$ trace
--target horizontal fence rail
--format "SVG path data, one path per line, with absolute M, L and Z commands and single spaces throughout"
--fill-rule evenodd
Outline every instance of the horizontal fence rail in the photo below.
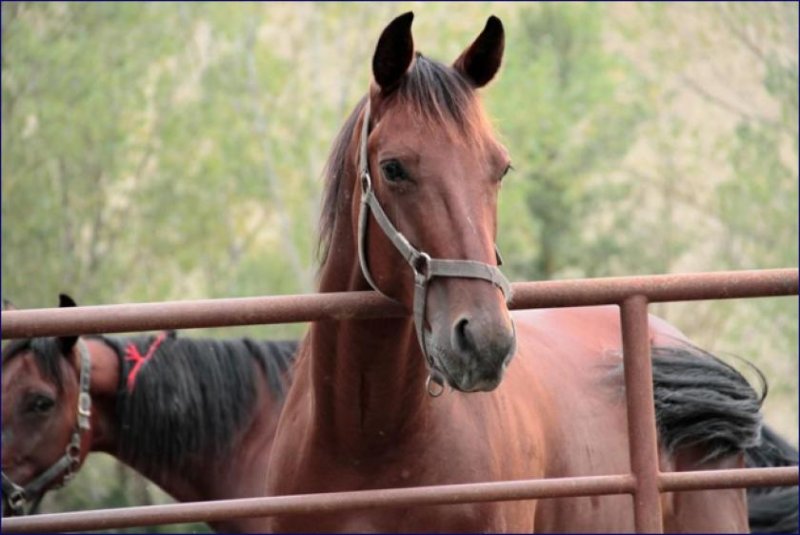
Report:
M 152 303 L 88 306 L 75 308 L 51 308 L 4 311 L 0 317 L 3 339 L 48 336 L 111 333 L 173 329 L 203 328 L 361 318 L 408 316 L 408 311 L 400 304 L 373 291 L 277 296 L 176 301 Z M 763 270 L 660 275 L 514 283 L 510 309 L 522 309 L 619 304 L 629 297 L 643 294 L 649 303 L 658 302 L 764 297 L 798 295 L 798 268 Z
M 786 296 L 796 296 L 800 287 L 798 268 L 515 283 L 510 308 L 521 309 L 620 304 L 631 460 L 631 474 L 497 482 L 239 499 L 88 511 L 3 519 L 2 531 L 27 532 L 92 530 L 198 521 L 209 522 L 227 519 L 386 507 L 400 507 L 599 495 L 628 494 L 633 497 L 636 532 L 661 533 L 663 524 L 659 493 L 691 490 L 796 485 L 800 476 L 798 466 L 660 473 L 657 466 L 647 311 L 648 303 L 659 302 Z M 2 338 L 90 334 L 312 321 L 404 316 L 408 314 L 403 306 L 374 292 L 337 293 L 187 301 L 11 311 L 2 313 Z
M 207 522 L 238 518 L 251 518 L 274 515 L 287 515 L 342 511 L 383 507 L 412 507 L 470 502 L 489 502 L 586 496 L 631 494 L 635 486 L 634 475 L 616 475 L 495 482 L 296 495 L 133 507 L 42 515 L 24 518 L 3 519 L 3 531 L 24 532 L 56 532 L 93 530 L 189 522 Z M 798 466 L 760 469 L 738 469 L 660 474 L 661 489 L 665 491 L 735 488 L 740 487 L 745 483 L 750 486 L 797 485 Z M 701 477 L 705 484 L 700 485 Z

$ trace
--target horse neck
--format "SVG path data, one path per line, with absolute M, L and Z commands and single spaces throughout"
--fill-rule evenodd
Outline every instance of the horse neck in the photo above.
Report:
M 121 358 L 112 347 L 97 339 L 87 339 L 92 358 L 92 371 L 90 391 L 92 396 L 91 450 L 110 454 L 156 484 L 178 501 L 197 501 L 262 495 L 266 461 L 272 445 L 279 409 L 266 390 L 266 381 L 258 381 L 259 389 L 258 411 L 248 429 L 244 430 L 236 454 L 225 458 L 199 458 L 191 461 L 180 469 L 167 468 L 151 470 L 119 455 L 122 435 L 119 424 L 117 402 L 120 382 Z
M 310 367 L 313 386 L 316 427 L 328 443 L 350 451 L 385 451 L 382 445 L 397 444 L 398 440 L 408 440 L 419 422 L 424 419 L 429 400 L 424 388 L 427 371 L 424 358 L 417 343 L 413 322 L 410 317 L 315 322 L 310 330 L 311 356 Z M 320 292 L 361 291 L 371 289 L 363 276 L 357 258 L 356 241 L 352 230 L 351 197 L 346 195 L 336 219 L 329 254 L 320 273 Z M 349 173 L 350 181 L 342 186 L 352 192 L 356 170 L 353 162 Z

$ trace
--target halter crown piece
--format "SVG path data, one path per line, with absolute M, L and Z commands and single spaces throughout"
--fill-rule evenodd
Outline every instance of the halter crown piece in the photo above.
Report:
M 77 406 L 77 422 L 72 434 L 65 453 L 47 469 L 24 487 L 17 484 L 2 472 L 2 487 L 4 498 L 10 509 L 17 515 L 28 514 L 36 509 L 43 496 L 44 491 L 60 476 L 64 474 L 60 483 L 52 488 L 62 487 L 75 475 L 80 464 L 81 444 L 81 435 L 90 430 L 91 402 L 90 392 L 91 358 L 88 349 L 82 340 L 78 339 L 77 345 L 79 350 L 81 365 L 79 383 L 80 389 Z M 35 503 L 26 513 L 25 506 L 30 501 Z
M 414 321 L 418 342 L 427 362 L 429 373 L 426 383 L 427 392 L 436 398 L 444 392 L 444 377 L 427 351 L 425 341 L 424 325 L 428 284 L 435 277 L 473 278 L 486 280 L 499 288 L 505 296 L 507 303 L 511 298 L 512 292 L 509 282 L 498 268 L 502 263 L 502 259 L 495 245 L 497 265 L 491 265 L 480 261 L 431 258 L 429 254 L 414 247 L 403 234 L 396 229 L 382 208 L 374 192 L 369 167 L 367 146 L 368 142 L 370 111 L 370 101 L 367 97 L 362 126 L 359 147 L 359 175 L 361 183 L 361 199 L 358 230 L 358 256 L 363 275 L 373 289 L 386 296 L 378 287 L 371 275 L 366 258 L 366 232 L 370 210 L 381 229 L 414 272 L 415 288 L 413 306 Z

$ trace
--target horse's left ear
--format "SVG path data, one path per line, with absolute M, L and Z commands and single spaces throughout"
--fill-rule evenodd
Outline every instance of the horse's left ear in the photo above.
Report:
M 501 64 L 504 50 L 504 29 L 501 20 L 493 15 L 488 18 L 485 28 L 476 39 L 454 62 L 453 67 L 472 82 L 477 87 L 482 87 L 494 78 Z
M 58 347 L 62 354 L 62 355 L 67 356 L 71 355 L 73 349 L 78 339 L 78 336 L 63 336 L 57 338 Z M 59 308 L 75 307 L 77 306 L 74 300 L 68 294 L 59 294 Z

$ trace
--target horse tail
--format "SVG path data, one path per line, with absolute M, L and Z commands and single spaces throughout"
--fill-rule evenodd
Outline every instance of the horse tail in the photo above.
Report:
M 735 369 L 715 356 L 691 345 L 661 346 L 652 348 L 654 393 L 657 424 L 661 446 L 670 453 L 687 446 L 702 446 L 707 453 L 700 463 L 736 454 L 743 454 L 747 468 L 798 465 L 798 451 L 762 422 L 761 405 L 768 389 L 764 375 L 752 364 L 744 360 L 757 374 L 762 385 L 761 394 L 757 393 L 744 377 Z M 798 486 L 780 487 L 747 488 L 750 530 L 754 533 L 798 533 Z
M 747 492 L 750 530 L 754 533 L 798 533 L 798 486 L 783 486 L 781 487 L 750 487 Z M 745 450 L 745 463 L 748 468 L 793 466 L 798 464 L 798 450 L 792 446 L 769 427 L 765 425 L 762 430 L 762 439 L 760 444 Z
M 669 453 L 685 447 L 701 446 L 706 453 L 701 463 L 741 453 L 759 444 L 762 424 L 761 403 L 763 398 L 736 369 L 709 353 L 688 344 L 677 346 L 660 346 L 652 348 L 653 379 L 656 419 L 661 446 Z

